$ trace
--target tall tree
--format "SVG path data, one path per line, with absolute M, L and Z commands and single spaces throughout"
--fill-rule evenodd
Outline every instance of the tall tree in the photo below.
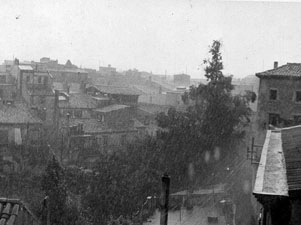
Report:
M 205 181 L 204 176 L 209 176 L 209 168 L 204 159 L 208 156 L 212 159 L 215 164 L 222 158 L 224 159 L 230 155 L 235 153 L 233 146 L 243 138 L 245 128 L 248 124 L 251 111 L 247 103 L 251 100 L 250 94 L 234 96 L 232 94 L 233 87 L 232 82 L 232 76 L 223 76 L 223 65 L 221 51 L 221 44 L 218 40 L 213 42 L 209 50 L 210 57 L 204 60 L 205 70 L 205 76 L 208 80 L 207 84 L 201 84 L 196 87 L 191 87 L 189 92 L 184 98 L 189 98 L 194 103 L 190 105 L 185 112 L 178 112 L 174 109 L 169 110 L 168 114 L 159 114 L 157 118 L 159 126 L 165 128 L 158 137 L 163 141 L 163 145 L 169 171 L 171 171 L 177 177 L 179 181 L 189 183 L 191 174 L 202 174 L 202 181 Z M 194 177 L 192 180 L 196 181 L 198 177 Z M 185 186 L 186 184 L 179 184 L 179 186 Z M 212 169 L 218 166 L 211 166 Z
M 83 224 L 86 222 L 82 218 L 79 211 L 77 206 L 70 199 L 67 194 L 67 188 L 66 186 L 64 169 L 60 165 L 58 161 L 53 157 L 49 162 L 46 168 L 45 172 L 42 177 L 41 186 L 46 195 L 46 199 L 45 206 L 46 211 L 43 216 L 44 220 L 48 220 L 51 224 L 56 225 L 54 224 L 69 225 Z
M 66 206 L 66 202 L 67 194 L 66 187 L 64 181 L 64 175 L 63 170 L 60 166 L 57 160 L 53 157 L 53 158 L 48 164 L 44 174 L 42 178 L 42 189 L 45 193 L 47 197 L 47 210 L 50 215 L 50 220 L 51 224 L 59 224 L 62 222 L 62 218 L 65 216 Z

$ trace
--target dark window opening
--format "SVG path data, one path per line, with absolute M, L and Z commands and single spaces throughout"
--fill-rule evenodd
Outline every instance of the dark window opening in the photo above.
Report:
M 301 102 L 301 91 L 296 91 L 296 100 L 295 98 L 296 102 Z
M 120 144 L 123 145 L 127 144 L 126 143 L 126 135 L 121 135 L 121 140 Z
M 106 146 L 108 145 L 108 136 L 104 136 L 103 139 L 103 145 Z
M 26 82 L 29 83 L 30 81 L 30 76 L 27 76 L 26 78 Z
M 294 125 L 300 125 L 301 123 L 301 115 L 297 116 L 294 116 Z
M 41 96 L 39 97 L 40 99 L 40 104 L 44 104 L 46 101 L 45 96 Z
M 0 145 L 4 145 L 8 144 L 8 130 L 0 130 Z
M 82 118 L 82 111 L 80 110 L 74 110 L 74 117 L 77 118 Z
M 42 82 L 42 77 L 39 76 L 38 79 L 38 83 L 41 84 Z
M 270 90 L 270 100 L 277 100 L 277 90 Z
M 46 87 L 48 84 L 48 77 L 45 77 L 44 80 L 44 86 Z
M 6 83 L 6 76 L 5 75 L 1 75 L 0 78 L 0 83 Z
M 275 114 L 271 113 L 270 115 L 269 113 L 269 124 L 274 125 L 272 126 L 277 126 L 279 124 L 280 118 L 279 114 Z

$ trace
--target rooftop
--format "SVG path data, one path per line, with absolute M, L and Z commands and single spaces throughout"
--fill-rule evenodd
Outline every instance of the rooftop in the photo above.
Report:
M 288 63 L 286 64 L 273 69 L 258 73 L 256 73 L 256 76 L 259 77 L 269 77 L 273 76 L 284 77 L 300 77 L 301 75 L 301 63 Z
M 66 103 L 60 102 L 60 107 L 65 108 L 81 108 L 92 109 L 96 108 L 96 102 L 93 98 L 92 96 L 86 94 L 80 93 L 70 93 L 69 96 L 69 101 Z
M 28 124 L 26 123 L 33 124 L 37 124 L 42 123 L 42 121 L 31 113 L 30 110 L 25 104 L 21 103 L 14 103 L 16 104 L 8 105 L 1 105 L 0 108 L 0 123 L 3 124 Z
M 109 86 L 97 85 L 93 85 L 91 86 L 95 88 L 100 92 L 110 94 L 130 95 L 141 95 L 142 93 L 137 89 L 133 87 L 132 88 L 130 87 L 122 86 L 124 87 L 118 86 Z
M 136 132 L 137 130 L 135 126 L 128 126 L 122 127 L 124 126 L 119 126 L 118 129 L 109 127 L 107 124 L 99 122 L 97 119 L 75 119 L 71 118 L 70 121 L 70 126 L 74 126 L 79 124 L 83 124 L 83 129 L 86 134 L 97 133 L 117 132 Z M 139 128 L 141 127 L 136 127 Z
M 114 104 L 116 105 L 111 105 L 98 109 L 95 110 L 95 111 L 103 113 L 107 113 L 110 112 L 124 109 L 130 107 L 126 105 L 122 105 Z
M 77 69 L 79 68 L 75 69 L 69 68 L 67 69 L 48 69 L 48 71 L 53 72 L 57 72 L 61 73 L 61 72 L 76 73 L 81 73 L 88 74 L 88 72 L 82 69 Z
M 27 65 L 20 65 L 18 66 L 20 70 L 22 70 L 33 71 L 33 68 L 31 66 Z
M 258 169 L 253 192 L 256 195 L 266 195 L 289 196 L 292 191 L 301 191 L 301 126 L 294 126 L 296 127 L 291 127 L 267 131 L 265 142 L 262 151 L 260 163 Z
M 160 105 L 144 103 L 139 103 L 138 105 L 138 109 L 146 112 L 152 114 L 156 114 L 162 112 L 167 113 L 170 107 L 171 106 L 164 105 Z

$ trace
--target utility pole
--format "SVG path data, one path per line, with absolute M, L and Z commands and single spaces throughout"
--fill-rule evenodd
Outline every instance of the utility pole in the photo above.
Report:
M 169 195 L 170 181 L 170 177 L 166 174 L 165 173 L 162 177 L 162 187 L 161 191 L 160 208 L 161 214 L 160 221 L 160 225 L 167 225 L 168 221 L 168 211 Z

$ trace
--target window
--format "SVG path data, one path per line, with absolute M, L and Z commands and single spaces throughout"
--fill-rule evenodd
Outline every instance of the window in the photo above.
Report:
M 296 115 L 298 116 L 294 116 L 294 125 L 300 125 L 301 123 L 301 115 Z
M 103 136 L 103 145 L 106 146 L 108 145 L 108 136 Z
M 279 123 L 280 118 L 279 114 L 270 113 L 269 116 L 269 124 L 274 125 L 272 126 L 277 126 Z
M 277 93 L 278 95 L 277 90 L 273 89 L 270 89 L 270 94 L 269 99 L 272 100 L 277 100 L 278 96 L 277 97 Z
M 0 75 L 0 83 L 6 83 L 6 76 L 4 75 Z
M 26 76 L 26 82 L 29 83 L 30 81 L 30 76 Z
M 44 77 L 44 86 L 46 87 L 48 84 L 48 77 Z
M 74 117 L 77 118 L 82 118 L 82 111 L 80 110 L 74 110 Z
M 295 101 L 297 102 L 301 102 L 301 91 L 296 91 Z
M 97 145 L 99 145 L 99 147 L 102 143 L 102 138 L 98 136 L 96 137 Z
M 8 130 L 0 130 L 0 145 L 3 145 L 8 144 Z
M 41 84 L 42 82 L 42 77 L 40 75 L 38 78 L 38 83 Z
M 126 143 L 126 135 L 124 134 L 122 135 L 121 136 L 120 143 L 121 145 L 125 145 Z
M 44 104 L 46 101 L 45 96 L 41 96 L 39 97 L 40 99 L 40 104 Z

